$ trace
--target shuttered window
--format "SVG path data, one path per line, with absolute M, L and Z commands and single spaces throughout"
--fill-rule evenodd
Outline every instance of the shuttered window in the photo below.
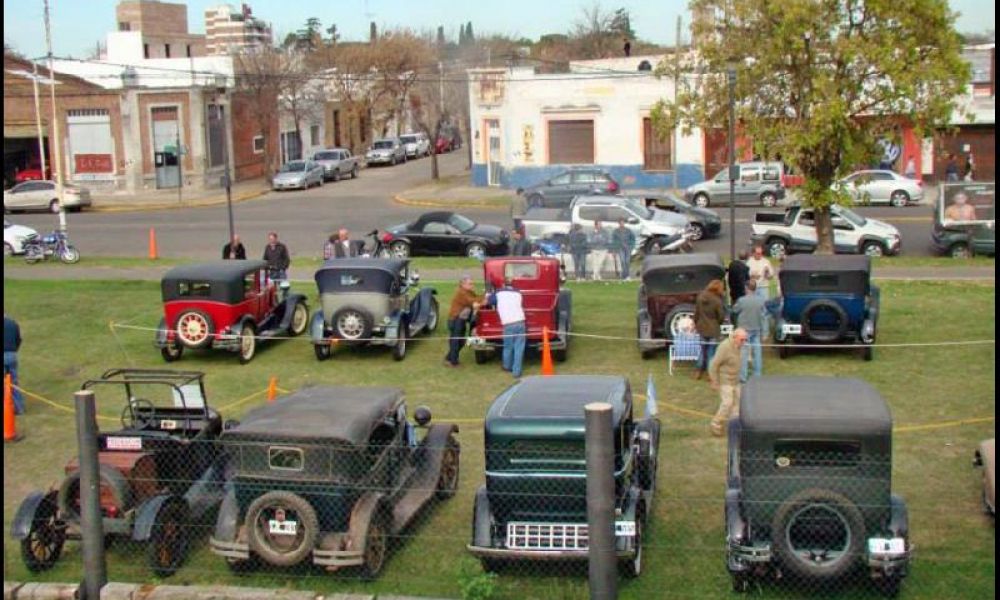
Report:
M 548 132 L 549 164 L 594 164 L 594 127 L 593 120 L 560 120 L 548 122 Z
M 660 138 L 653 127 L 651 118 L 643 118 L 644 154 L 644 170 L 653 171 L 664 171 L 672 169 L 671 142 L 671 135 L 667 135 L 664 139 Z

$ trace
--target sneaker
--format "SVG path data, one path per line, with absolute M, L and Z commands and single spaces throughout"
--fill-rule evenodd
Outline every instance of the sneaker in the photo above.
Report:
M 717 424 L 713 422 L 709 426 L 711 434 L 715 437 L 723 437 L 723 431 L 722 426 Z

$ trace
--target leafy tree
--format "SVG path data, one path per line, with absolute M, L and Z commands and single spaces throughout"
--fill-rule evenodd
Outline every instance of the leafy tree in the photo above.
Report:
M 475 43 L 475 36 L 473 30 L 473 26 L 471 21 L 469 21 L 466 26 L 466 41 L 469 45 Z
M 879 152 L 879 141 L 896 135 L 900 124 L 911 123 L 919 134 L 947 126 L 958 96 L 969 82 L 969 67 L 961 58 L 961 40 L 954 27 L 956 15 L 944 0 L 742 0 L 692 0 L 692 11 L 717 17 L 695 22 L 692 38 L 699 41 L 698 53 L 676 74 L 672 58 L 657 67 L 658 75 L 677 76 L 695 85 L 678 89 L 676 102 L 662 100 L 653 112 L 658 128 L 665 129 L 675 125 L 707 127 L 728 123 L 727 65 L 736 65 L 737 124 L 764 158 L 781 157 L 806 175 L 802 196 L 804 204 L 814 207 L 819 253 L 833 252 L 833 232 L 829 207 L 836 202 L 848 201 L 845 191 L 831 189 L 832 184 L 859 164 L 869 164 Z
M 331 26 L 326 29 L 328 36 L 327 45 L 336 45 L 341 37 L 336 24 L 331 24 Z
M 609 29 L 620 37 L 631 39 L 636 38 L 635 33 L 631 26 L 629 13 L 627 9 L 623 8 L 616 9 L 610 19 Z

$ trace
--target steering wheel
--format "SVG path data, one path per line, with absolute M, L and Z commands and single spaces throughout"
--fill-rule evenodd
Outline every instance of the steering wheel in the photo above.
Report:
M 154 423 L 153 415 L 155 412 L 155 406 L 148 400 L 140 398 L 132 398 L 123 408 L 120 419 L 123 428 L 141 429 L 145 429 Z M 141 416 L 144 412 L 146 416 Z

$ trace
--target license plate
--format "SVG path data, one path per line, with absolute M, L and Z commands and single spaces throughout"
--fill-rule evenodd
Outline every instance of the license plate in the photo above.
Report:
M 734 328 L 732 324 L 722 324 L 720 330 L 722 335 L 731 335 L 733 331 Z
M 802 333 L 802 328 L 801 324 L 784 324 L 782 327 L 783 333 L 788 334 L 794 335 L 798 335 Z
M 905 540 L 902 538 L 870 538 L 868 541 L 869 554 L 894 555 L 905 554 Z
M 634 537 L 636 534 L 636 528 L 635 521 L 615 521 L 615 535 L 618 537 Z
M 160 420 L 160 428 L 166 430 L 173 430 L 177 429 L 177 422 L 173 420 Z
M 106 440 L 106 448 L 109 450 L 124 450 L 133 451 L 142 449 L 142 439 L 137 437 L 108 437 Z
M 288 520 L 280 521 L 272 519 L 273 520 L 269 520 L 269 531 L 271 534 L 284 535 L 296 535 L 297 531 L 297 522 Z

